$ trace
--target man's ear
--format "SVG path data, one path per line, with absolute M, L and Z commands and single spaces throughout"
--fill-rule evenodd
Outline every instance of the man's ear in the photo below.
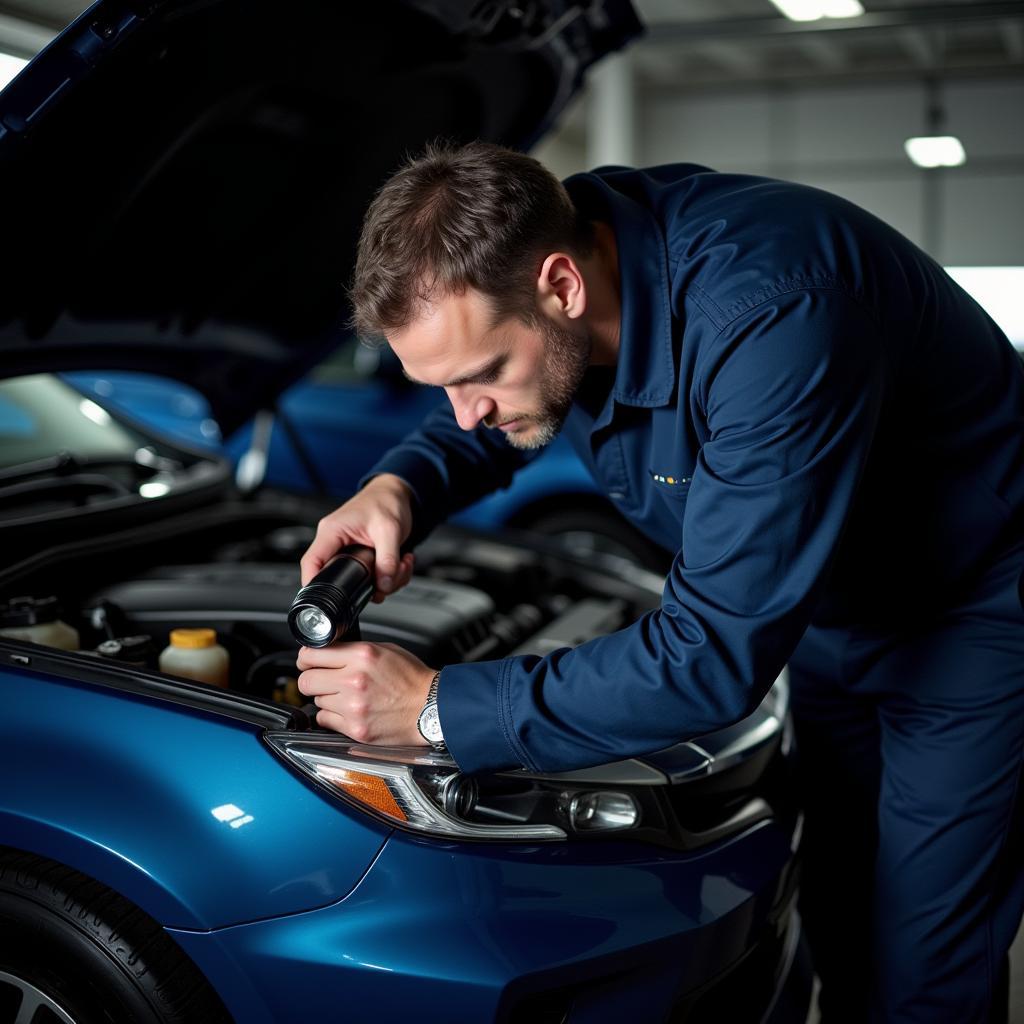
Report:
M 537 292 L 538 304 L 542 312 L 554 317 L 579 318 L 586 311 L 586 288 L 583 276 L 573 257 L 563 252 L 554 252 L 545 258 L 537 279 Z

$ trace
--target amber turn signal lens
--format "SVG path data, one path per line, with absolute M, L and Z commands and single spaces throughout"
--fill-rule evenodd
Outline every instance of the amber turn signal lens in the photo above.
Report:
M 351 797 L 371 809 L 403 822 L 407 821 L 407 815 L 397 803 L 390 789 L 384 780 L 378 777 L 350 769 L 323 765 L 317 765 L 317 775 L 342 790 Z

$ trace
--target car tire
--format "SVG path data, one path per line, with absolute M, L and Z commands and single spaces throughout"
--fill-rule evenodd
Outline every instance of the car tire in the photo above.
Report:
M 613 509 L 574 507 L 544 513 L 524 524 L 527 529 L 553 537 L 578 556 L 585 556 L 592 553 L 609 554 L 628 559 L 651 571 L 663 574 L 669 570 L 672 558 L 670 554 L 649 540 Z
M 0 1024 L 41 1021 L 80 1024 L 230 1024 L 231 1017 L 196 966 L 151 917 L 118 894 L 90 878 L 51 860 L 4 848 L 0 852 Z

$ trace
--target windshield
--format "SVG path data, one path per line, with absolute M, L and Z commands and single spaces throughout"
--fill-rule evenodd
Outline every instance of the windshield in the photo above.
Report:
M 0 382 L 0 468 L 4 469 L 49 458 L 63 451 L 73 451 L 76 456 L 87 459 L 118 457 L 132 459 L 140 447 L 153 447 L 151 439 L 113 419 L 106 410 L 56 377 L 48 374 L 39 374 Z

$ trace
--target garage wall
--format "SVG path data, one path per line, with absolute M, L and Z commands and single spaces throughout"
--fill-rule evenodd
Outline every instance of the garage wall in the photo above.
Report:
M 924 88 L 918 83 L 858 86 L 775 87 L 756 93 L 737 91 L 701 94 L 658 92 L 645 94 L 638 106 L 638 164 L 685 160 L 708 164 L 717 169 L 770 175 L 800 181 L 841 194 L 884 218 L 947 265 L 1024 265 L 1024 99 L 1024 83 L 973 80 L 946 84 L 944 93 L 947 131 L 962 139 L 969 159 L 963 167 L 930 172 L 915 168 L 903 153 L 903 141 L 910 134 L 924 134 Z
M 945 265 L 1024 266 L 1024 82 L 968 80 L 946 84 L 943 94 L 948 132 L 960 136 L 969 157 L 964 167 L 928 172 L 915 167 L 904 154 L 903 143 L 910 134 L 924 134 L 925 91 L 920 83 L 843 86 L 772 86 L 753 91 L 689 92 L 638 88 L 635 163 L 641 165 L 681 160 L 702 163 L 719 170 L 764 174 L 803 182 L 841 194 L 893 224 Z M 563 117 L 562 125 L 536 151 L 536 155 L 562 177 L 587 166 L 587 115 L 594 98 L 586 93 Z

